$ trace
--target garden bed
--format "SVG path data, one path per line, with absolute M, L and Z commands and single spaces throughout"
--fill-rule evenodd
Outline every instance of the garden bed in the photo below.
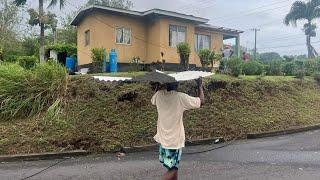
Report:
M 0 122 L 0 154 L 11 154 L 68 151 L 79 149 L 83 149 L 98 153 L 115 150 L 123 147 L 145 145 L 154 143 L 153 137 L 156 132 L 156 122 L 157 112 L 155 107 L 151 105 L 150 100 L 154 92 L 150 88 L 148 84 L 136 83 L 114 83 L 95 80 L 88 76 L 80 76 L 71 79 L 68 85 L 67 93 L 64 98 L 59 114 L 51 117 L 40 115 L 27 118 Z M 303 81 L 290 77 L 274 77 L 242 76 L 237 78 L 221 75 L 205 78 L 206 104 L 200 109 L 186 112 L 184 120 L 187 140 L 193 140 L 221 136 L 228 140 L 237 137 L 244 138 L 248 132 L 262 132 L 274 130 L 281 130 L 294 127 L 316 124 L 320 123 L 320 87 L 310 77 Z M 190 81 L 182 84 L 179 90 L 196 96 L 196 82 Z

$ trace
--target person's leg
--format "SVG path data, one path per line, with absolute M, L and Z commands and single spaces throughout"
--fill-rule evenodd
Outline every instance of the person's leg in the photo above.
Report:
M 164 175 L 162 179 L 165 180 L 177 180 L 178 178 L 178 169 L 171 169 L 173 170 L 168 170 Z
M 159 150 L 159 158 L 160 162 L 169 170 L 163 175 L 162 179 L 165 180 L 177 180 L 178 178 L 178 168 L 181 157 L 182 151 L 182 149 L 168 149 L 162 148 L 161 144 Z

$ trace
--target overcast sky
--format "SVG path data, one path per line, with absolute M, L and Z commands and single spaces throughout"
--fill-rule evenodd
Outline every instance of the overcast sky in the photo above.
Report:
M 255 28 L 259 28 L 257 42 L 258 52 L 265 52 L 274 51 L 283 54 L 306 54 L 305 40 L 306 38 L 302 29 L 303 22 L 296 27 L 286 26 L 282 23 L 285 15 L 289 11 L 292 4 L 295 0 L 132 0 L 135 10 L 145 10 L 153 8 L 157 8 L 179 12 L 207 18 L 210 19 L 210 24 L 218 26 L 233 28 L 245 31 L 241 36 L 241 45 L 251 48 L 254 48 L 254 32 L 250 29 Z M 62 12 L 69 12 L 74 11 L 81 7 L 87 0 L 69 0 Z M 319 40 L 320 34 L 320 28 L 317 30 L 319 37 L 313 38 L 313 44 L 316 50 L 320 51 L 320 45 Z M 31 6 L 36 6 L 35 0 L 32 0 Z M 54 11 L 58 12 L 60 10 L 56 9 Z

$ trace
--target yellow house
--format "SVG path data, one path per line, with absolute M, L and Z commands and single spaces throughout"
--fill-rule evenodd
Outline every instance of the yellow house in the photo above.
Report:
M 209 20 L 204 18 L 158 9 L 153 9 L 143 12 L 106 7 L 98 6 L 94 5 L 79 11 L 73 20 L 71 24 L 77 27 L 78 63 L 80 67 L 88 67 L 92 63 L 91 56 L 91 49 L 97 47 L 104 47 L 108 51 L 115 49 L 118 56 L 119 71 L 123 71 L 127 70 L 133 57 L 139 57 L 144 63 L 148 64 L 162 60 L 161 53 L 163 53 L 166 61 L 166 66 L 173 70 L 179 63 L 180 59 L 176 49 L 176 45 L 181 42 L 186 42 L 191 46 L 190 67 L 201 66 L 197 51 L 200 49 L 205 48 L 214 50 L 216 52 L 220 52 L 225 39 L 235 38 L 236 46 L 236 54 L 240 57 L 240 34 L 243 31 L 214 26 L 207 24 Z

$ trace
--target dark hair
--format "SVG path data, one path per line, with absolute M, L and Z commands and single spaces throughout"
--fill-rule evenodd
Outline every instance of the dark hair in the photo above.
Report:
M 176 91 L 179 85 L 179 83 L 177 82 L 173 82 L 175 83 L 168 83 L 166 84 L 167 90 L 168 91 Z

